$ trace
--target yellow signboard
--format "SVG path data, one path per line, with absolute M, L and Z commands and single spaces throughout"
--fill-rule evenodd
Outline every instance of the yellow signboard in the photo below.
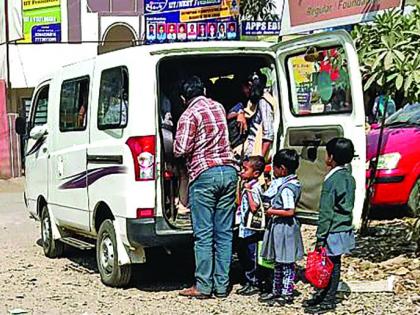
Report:
M 24 0 L 23 3 L 23 10 L 39 9 L 42 8 L 56 6 L 60 6 L 60 0 Z
M 293 70 L 293 74 L 296 84 L 299 84 L 312 81 L 311 80 L 311 74 L 315 72 L 314 63 L 305 61 L 304 57 L 294 57 L 293 59 L 292 57 Z

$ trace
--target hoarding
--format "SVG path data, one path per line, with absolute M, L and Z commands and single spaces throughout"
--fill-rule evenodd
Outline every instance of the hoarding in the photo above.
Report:
M 281 35 L 286 35 L 345 25 L 347 25 L 370 21 L 379 13 L 385 10 L 400 7 L 402 0 L 286 0 L 282 18 Z
M 24 38 L 18 42 L 22 43 L 30 43 L 61 42 L 61 7 L 60 0 L 23 0 L 23 14 Z
M 232 40 L 239 39 L 238 23 L 239 9 L 239 0 L 186 0 L 182 1 L 172 0 L 145 0 L 145 14 L 146 32 L 145 36 L 147 44 L 174 42 L 213 40 Z

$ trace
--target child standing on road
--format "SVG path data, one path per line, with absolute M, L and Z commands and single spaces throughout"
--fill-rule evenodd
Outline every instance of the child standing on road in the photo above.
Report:
M 345 165 L 351 162 L 354 156 L 354 147 L 351 140 L 343 138 L 335 138 L 327 143 L 326 150 L 327 150 L 326 163 L 330 170 L 325 179 L 322 189 L 320 202 L 319 219 L 319 223 L 316 235 L 317 239 L 316 247 L 326 247 L 327 253 L 334 266 L 328 287 L 324 290 L 317 292 L 312 299 L 305 301 L 304 304 L 307 313 L 318 314 L 333 310 L 336 308 L 336 294 L 340 278 L 341 256 L 350 252 L 355 246 L 355 241 L 352 223 L 352 213 L 354 205 L 355 195 L 355 181 L 350 172 Z
M 247 219 L 251 212 L 254 213 L 259 210 L 261 199 L 262 189 L 258 181 L 258 179 L 264 171 L 265 163 L 263 156 L 252 156 L 243 162 L 243 168 L 240 175 L 243 182 L 243 188 L 241 192 L 241 196 L 239 210 L 240 220 L 238 246 L 238 256 L 240 264 L 244 271 L 246 282 L 244 286 L 237 290 L 237 293 L 241 295 L 249 296 L 259 293 L 259 284 L 257 273 L 257 243 L 261 238 L 261 234 L 257 231 L 246 228 Z
M 271 207 L 267 210 L 267 214 L 270 218 L 267 228 L 264 235 L 261 256 L 267 260 L 274 261 L 274 276 L 272 292 L 261 296 L 259 301 L 271 304 L 272 305 L 277 302 L 281 305 L 289 304 L 293 302 L 293 295 L 294 283 L 296 275 L 295 270 L 295 262 L 302 259 L 304 252 L 302 238 L 299 223 L 295 217 L 295 209 L 301 194 L 301 185 L 295 173 L 299 165 L 299 156 L 295 150 L 287 149 L 283 149 L 276 153 L 273 159 L 273 171 L 276 178 L 264 194 L 264 196 L 271 200 Z

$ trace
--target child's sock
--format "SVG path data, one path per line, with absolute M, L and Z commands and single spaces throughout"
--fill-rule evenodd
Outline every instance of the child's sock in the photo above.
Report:
M 294 287 L 294 283 L 296 275 L 295 268 L 295 264 L 293 263 L 289 263 L 291 264 L 282 264 L 282 275 L 283 273 L 282 286 L 281 295 L 286 296 L 292 296 Z

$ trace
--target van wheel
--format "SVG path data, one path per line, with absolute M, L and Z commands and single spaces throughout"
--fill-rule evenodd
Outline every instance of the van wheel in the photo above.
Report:
M 103 222 L 100 227 L 97 240 L 96 249 L 97 263 L 102 282 L 106 285 L 113 287 L 123 287 L 127 285 L 131 279 L 132 267 L 131 265 L 124 265 L 120 266 L 118 263 L 118 257 L 116 236 L 112 221 L 108 219 Z
M 59 241 L 53 238 L 51 224 L 51 220 L 47 206 L 43 206 L 42 210 L 41 219 L 41 235 L 44 253 L 47 257 L 52 258 L 56 258 L 62 256 L 64 251 L 64 244 Z
M 416 217 L 416 216 L 420 216 L 420 179 L 418 179 L 413 188 L 410 194 L 408 202 L 408 206 L 410 211 L 410 214 Z

